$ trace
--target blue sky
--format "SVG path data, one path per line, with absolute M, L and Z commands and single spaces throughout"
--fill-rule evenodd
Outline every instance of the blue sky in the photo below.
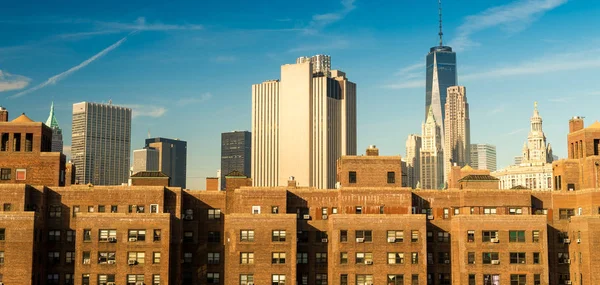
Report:
M 215 175 L 220 163 L 220 132 L 250 129 L 251 84 L 278 78 L 280 65 L 294 62 L 300 55 L 331 54 L 333 68 L 343 70 L 358 87 L 358 147 L 361 154 L 369 144 L 376 144 L 384 155 L 404 155 L 406 135 L 420 132 L 424 115 L 424 86 L 425 56 L 430 47 L 437 44 L 437 0 L 250 1 L 229 1 L 15 1 L 3 3 L 0 13 L 0 105 L 8 107 L 12 118 L 23 111 L 35 120 L 46 121 L 51 101 L 55 102 L 59 122 L 65 134 L 65 144 L 70 145 L 72 103 L 83 101 L 108 102 L 134 108 L 132 148 L 141 148 L 147 135 L 178 138 L 188 141 L 188 186 L 195 189 L 204 188 L 204 177 Z M 575 115 L 586 116 L 587 125 L 599 119 L 600 87 L 597 71 L 600 66 L 600 1 L 588 0 L 457 0 L 444 2 L 444 42 L 457 50 L 459 84 L 466 86 L 470 110 L 472 142 L 496 144 L 499 168 L 511 163 L 526 139 L 534 101 L 538 101 L 546 135 L 558 156 L 566 157 L 566 138 L 569 118 Z

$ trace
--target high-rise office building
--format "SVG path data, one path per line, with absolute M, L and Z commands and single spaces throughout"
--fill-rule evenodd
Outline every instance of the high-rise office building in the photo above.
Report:
M 436 122 L 440 127 L 442 139 L 442 146 L 444 146 L 444 127 L 445 109 L 448 87 L 458 85 L 456 54 L 451 47 L 443 45 L 442 36 L 443 36 L 442 25 L 441 4 L 439 12 L 439 45 L 432 47 L 426 57 L 426 100 L 425 110 L 426 118 L 431 106 L 433 110 L 433 114 Z
M 442 148 L 440 127 L 437 123 L 431 106 L 426 121 L 422 126 L 422 144 L 420 152 L 420 168 L 421 188 L 426 189 L 442 189 L 444 186 L 444 175 L 443 152 Z
M 497 167 L 496 150 L 496 146 L 489 144 L 470 144 L 470 162 L 469 164 L 472 168 L 482 170 L 489 170 L 492 172 L 496 171 Z
M 133 168 L 132 170 L 133 174 L 144 171 L 159 171 L 159 153 L 157 149 L 151 148 L 146 148 L 133 151 Z
M 76 183 L 84 184 L 91 183 L 97 185 L 119 185 L 128 181 L 129 174 L 131 136 L 131 127 L 132 109 L 108 104 L 81 102 L 73 105 L 72 138 L 72 161 L 76 168 Z
M 251 177 L 251 132 L 247 131 L 235 131 L 231 132 L 226 132 L 221 134 L 221 159 L 220 182 L 221 189 L 225 189 L 225 183 L 226 181 L 225 176 L 234 171 L 241 173 L 248 177 Z
M 281 67 L 281 81 L 273 80 L 252 86 L 252 178 L 255 186 L 270 186 L 287 185 L 288 177 L 293 176 L 299 185 L 320 188 L 334 188 L 336 181 L 336 161 L 341 155 L 356 155 L 356 84 L 349 81 L 344 73 L 330 68 L 330 58 L 326 56 L 315 56 L 309 60 L 305 58 L 298 59 L 296 64 L 286 64 Z
M 159 137 L 155 138 L 149 138 L 145 140 L 145 148 L 153 148 L 157 150 L 159 154 L 159 171 L 170 177 L 169 186 L 176 187 L 186 188 L 187 166 L 187 142 L 177 139 L 171 139 Z
M 407 182 L 407 186 L 412 188 L 416 188 L 417 184 L 420 180 L 420 151 L 422 143 L 421 136 L 414 134 L 410 134 L 406 141 L 406 154 L 407 176 L 406 174 Z
M 46 125 L 50 127 L 52 130 L 52 144 L 51 151 L 54 152 L 58 152 L 62 153 L 63 151 L 63 141 L 62 130 L 59 126 L 58 122 L 55 116 L 54 106 L 53 102 L 52 102 L 49 116 L 46 122 Z
M 470 131 L 469 108 L 466 95 L 466 88 L 463 86 L 452 86 L 447 89 L 447 98 L 445 108 L 445 121 L 444 125 L 445 129 L 444 150 L 444 179 L 448 182 L 448 177 L 451 167 L 455 164 L 462 167 L 468 165 L 470 158 Z

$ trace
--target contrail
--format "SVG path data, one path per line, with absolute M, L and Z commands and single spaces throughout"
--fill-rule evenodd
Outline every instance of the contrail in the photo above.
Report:
M 16 98 L 38 90 L 52 84 L 53 85 L 75 72 L 85 67 L 94 61 L 103 56 L 109 52 L 120 46 L 128 37 L 136 32 L 134 31 L 110 46 L 86 60 L 78 65 L 73 67 L 66 71 L 51 77 L 44 82 L 36 86 L 13 95 L 8 98 Z

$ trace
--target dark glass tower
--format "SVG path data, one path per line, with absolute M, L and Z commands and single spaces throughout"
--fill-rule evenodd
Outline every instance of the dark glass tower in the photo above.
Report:
M 251 132 L 247 131 L 236 131 L 232 132 L 222 133 L 221 144 L 221 189 L 225 189 L 225 176 L 234 171 L 239 172 L 250 178 L 251 172 Z
M 430 106 L 432 106 L 434 118 L 443 131 L 443 127 L 445 112 L 445 106 L 448 87 L 457 85 L 456 53 L 452 51 L 452 48 L 447 46 L 437 46 L 431 48 L 426 58 L 426 99 L 425 114 L 426 116 Z
M 150 138 L 145 140 L 145 146 L 159 150 L 159 170 L 170 177 L 170 181 L 169 186 L 186 188 L 187 156 L 187 142 L 177 139 L 171 139 L 159 137 L 155 138 Z

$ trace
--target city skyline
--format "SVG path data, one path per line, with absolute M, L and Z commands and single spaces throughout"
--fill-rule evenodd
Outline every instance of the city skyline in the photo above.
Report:
M 201 4 L 203 9 L 193 9 L 181 4 L 167 8 L 179 13 L 177 18 L 159 12 L 164 6 L 150 2 L 145 8 L 128 7 L 100 16 L 88 8 L 77 5 L 68 10 L 40 3 L 39 7 L 15 6 L 0 12 L 3 18 L 0 45 L 0 103 L 14 114 L 27 113 L 34 121 L 45 121 L 49 103 L 55 100 L 56 114 L 65 134 L 70 134 L 70 105 L 83 100 L 106 102 L 110 99 L 133 108 L 132 147 L 141 146 L 148 130 L 162 137 L 180 137 L 190 142 L 189 188 L 200 189 L 206 176 L 213 176 L 219 166 L 219 133 L 236 129 L 250 129 L 250 85 L 268 78 L 276 78 L 278 66 L 306 54 L 331 54 L 336 66 L 350 74 L 360 88 L 357 104 L 358 150 L 375 143 L 383 154 L 404 154 L 404 142 L 409 133 L 419 133 L 423 115 L 425 80 L 424 58 L 428 48 L 437 44 L 437 1 L 414 3 L 405 2 L 391 3 L 384 9 L 364 1 L 335 1 L 320 5 L 308 5 L 301 12 L 281 6 L 255 3 L 230 12 L 218 3 Z M 575 115 L 587 115 L 592 121 L 597 119 L 593 106 L 600 102 L 599 95 L 591 70 L 600 66 L 600 60 L 583 56 L 597 51 L 596 31 L 586 32 L 600 7 L 600 3 L 553 0 L 541 1 L 473 1 L 459 7 L 449 2 L 444 3 L 444 43 L 454 48 L 460 63 L 459 84 L 469 87 L 473 141 L 497 145 L 499 169 L 512 164 L 513 157 L 520 154 L 522 145 L 521 137 L 527 133 L 531 102 L 540 100 L 540 109 L 544 114 L 545 132 L 557 155 L 566 157 L 566 143 L 561 139 L 568 132 L 560 122 Z M 194 124 L 195 132 L 187 132 L 183 126 L 192 121 L 208 121 L 215 116 L 224 117 L 220 122 L 208 124 Z M 280 17 L 263 19 L 260 8 Z M 64 135 L 65 153 L 69 151 L 71 137 Z M 278 45 L 264 47 L 265 39 L 277 41 Z M 505 18 L 500 12 L 514 12 L 515 17 Z M 193 15 L 188 11 L 200 10 L 202 15 Z M 214 15 L 216 11 L 225 12 L 217 19 Z M 239 23 L 240 12 L 247 16 Z M 222 84 L 233 79 L 236 84 Z M 129 35 L 134 29 L 141 32 Z

